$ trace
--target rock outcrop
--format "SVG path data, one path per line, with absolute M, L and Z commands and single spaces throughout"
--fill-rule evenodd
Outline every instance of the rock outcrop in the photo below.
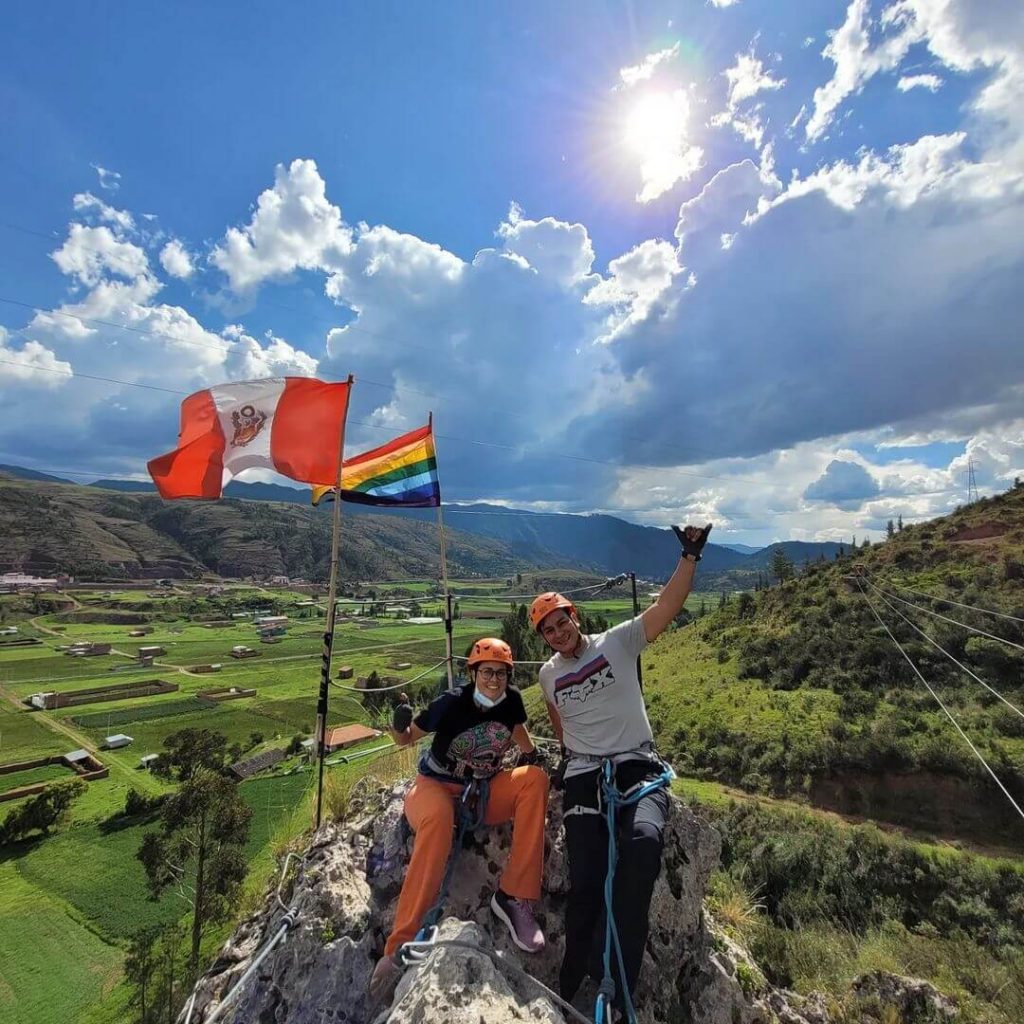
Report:
M 537 913 L 548 940 L 547 950 L 533 957 L 519 952 L 487 907 L 509 845 L 509 827 L 485 830 L 472 837 L 460 854 L 438 937 L 474 947 L 440 945 L 419 964 L 406 970 L 390 1002 L 371 1017 L 366 998 L 368 980 L 391 924 L 411 841 L 401 815 L 405 784 L 362 797 L 346 825 L 327 824 L 318 831 L 281 900 L 240 925 L 196 988 L 191 1024 L 207 1023 L 267 942 L 280 930 L 287 906 L 295 920 L 285 939 L 267 955 L 217 1018 L 235 1024 L 498 1024 L 516 1022 L 559 1024 L 574 1019 L 529 978 L 555 988 L 564 939 L 563 919 L 567 877 L 558 794 L 553 793 L 545 849 L 545 894 Z M 830 1024 L 822 1002 L 771 988 L 746 952 L 726 937 L 702 911 L 702 898 L 720 852 L 719 834 L 680 803 L 674 802 L 663 867 L 652 902 L 650 935 L 636 1001 L 640 1024 Z M 594 986 L 580 992 L 575 1007 L 592 1020 Z

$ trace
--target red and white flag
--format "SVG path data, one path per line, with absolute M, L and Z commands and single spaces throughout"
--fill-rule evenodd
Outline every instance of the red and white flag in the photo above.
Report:
M 150 461 L 147 468 L 163 498 L 220 498 L 226 470 L 230 476 L 252 467 L 267 468 L 304 483 L 337 486 L 344 428 L 351 382 L 327 383 L 313 378 L 285 377 L 218 385 L 188 396 L 181 404 L 181 424 L 177 449 Z

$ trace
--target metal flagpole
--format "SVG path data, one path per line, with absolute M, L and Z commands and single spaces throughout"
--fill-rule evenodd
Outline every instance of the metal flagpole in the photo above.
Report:
M 335 494 L 332 527 L 332 540 L 327 617 L 323 639 L 321 675 L 316 722 L 316 735 L 318 755 L 318 772 L 315 829 L 319 829 L 321 823 L 326 729 L 330 675 L 336 614 L 337 581 L 339 562 L 341 511 L 342 501 L 341 497 L 345 431 L 343 422 L 339 442 L 337 490 Z M 353 382 L 353 375 L 348 375 L 349 388 Z
M 446 553 L 446 545 L 443 520 L 442 504 L 439 498 L 437 511 L 440 545 L 440 553 L 442 577 L 445 605 L 445 613 L 444 617 L 446 649 L 446 671 L 449 691 L 454 688 L 453 655 L 453 605 L 449 586 Z M 428 425 L 430 429 L 432 438 L 432 411 L 428 418 Z

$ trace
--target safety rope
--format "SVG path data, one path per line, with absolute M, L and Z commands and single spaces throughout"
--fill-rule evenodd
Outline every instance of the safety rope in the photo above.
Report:
M 547 663 L 544 661 L 515 660 L 515 667 L 526 666 L 540 666 Z M 453 656 L 453 661 L 468 662 L 468 658 L 461 656 Z
M 514 601 L 531 601 L 537 596 L 534 592 L 529 594 L 510 595 L 504 594 L 451 594 L 453 599 L 463 601 L 477 601 L 506 603 Z M 591 592 L 596 592 L 611 588 L 629 580 L 630 576 L 627 572 L 605 579 L 602 583 L 561 591 L 563 596 L 567 596 Z
M 331 685 L 339 689 L 365 694 L 372 693 L 377 693 L 406 688 L 410 684 L 415 682 L 446 664 L 447 659 L 443 659 L 414 676 L 400 683 L 384 687 L 354 687 L 341 684 L 331 680 Z
M 623 990 L 623 1000 L 628 1024 L 637 1024 L 636 1013 L 626 979 L 624 960 L 613 910 L 615 868 L 617 864 L 616 813 L 619 808 L 635 804 L 651 793 L 668 786 L 675 777 L 674 771 L 666 764 L 661 775 L 647 782 L 638 783 L 624 794 L 619 791 L 615 781 L 615 764 L 611 758 L 605 758 L 601 768 L 601 794 L 605 805 L 608 836 L 608 865 L 604 888 L 606 926 L 603 959 L 604 972 L 598 990 L 595 1006 L 594 1024 L 612 1024 L 611 1011 L 617 988 L 612 973 L 612 952 L 614 948 Z
M 878 613 L 860 582 L 858 580 L 858 586 L 865 600 L 875 617 L 888 634 L 890 638 L 950 721 L 1020 816 L 1024 820 L 1024 811 L 1013 797 L 977 748 L 966 734 L 952 714 L 932 687 L 928 682 Z
M 1024 713 L 1017 707 L 974 672 L 960 661 L 933 638 L 919 627 L 884 596 L 884 592 L 869 581 L 869 585 L 877 592 L 884 603 L 913 629 L 934 647 L 940 651 L 963 671 L 969 675 L 984 687 L 1020 717 L 1024 718 Z

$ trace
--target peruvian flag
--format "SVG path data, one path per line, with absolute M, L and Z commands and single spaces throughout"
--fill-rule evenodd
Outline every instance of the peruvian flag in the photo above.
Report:
M 283 377 L 218 385 L 188 396 L 181 404 L 181 424 L 177 449 L 150 461 L 146 466 L 163 498 L 220 498 L 224 479 L 252 467 L 268 468 L 303 483 L 336 486 L 351 382 L 327 383 L 313 378 Z

